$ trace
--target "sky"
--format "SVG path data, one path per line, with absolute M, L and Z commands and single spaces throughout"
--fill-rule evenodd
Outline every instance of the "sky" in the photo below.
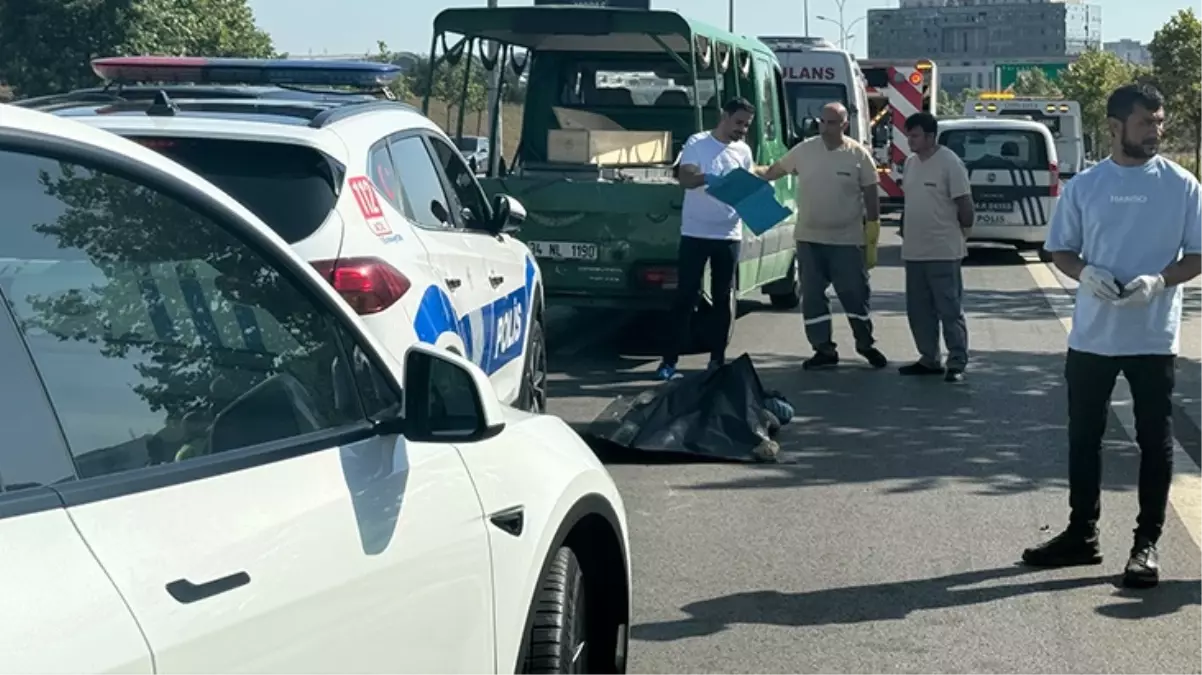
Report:
M 345 54 L 375 52 L 377 41 L 383 40 L 391 51 L 429 52 L 433 17 L 443 8 L 487 5 L 486 0 L 266 0 L 248 0 L 260 26 L 271 34 L 278 50 L 294 54 Z M 735 0 L 735 32 L 752 35 L 805 35 L 803 5 L 808 1 L 810 16 L 810 34 L 837 41 L 838 0 Z M 1182 0 L 1091 0 L 1102 7 L 1104 41 L 1130 38 L 1147 42 L 1158 28 L 1187 3 Z M 728 0 L 652 0 L 652 8 L 674 10 L 711 24 L 723 27 L 727 25 Z M 844 0 L 844 24 L 849 25 L 871 8 L 897 7 L 896 0 Z M 854 51 L 861 57 L 867 53 L 862 21 L 848 32 L 853 33 Z M 531 5 L 530 0 L 498 0 L 501 6 Z M 817 16 L 828 17 L 834 21 L 818 20 Z

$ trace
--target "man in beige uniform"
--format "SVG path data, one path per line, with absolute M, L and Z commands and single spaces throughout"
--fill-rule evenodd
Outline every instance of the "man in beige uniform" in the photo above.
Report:
M 912 155 L 906 160 L 903 171 L 904 204 L 902 256 L 905 264 L 907 317 L 920 357 L 918 362 L 899 368 L 901 375 L 944 375 L 947 382 L 961 382 L 968 359 L 968 333 L 962 306 L 963 288 L 960 262 L 967 256 L 966 239 L 975 218 L 968 172 L 959 157 L 951 150 L 937 143 L 937 121 L 931 113 L 919 112 L 907 118 L 905 127 Z M 946 371 L 940 357 L 940 326 L 948 353 Z
M 863 146 L 843 134 L 848 122 L 848 112 L 842 104 L 835 102 L 823 107 L 820 120 L 821 134 L 801 143 L 770 167 L 758 171 L 765 180 L 774 181 L 788 174 L 798 175 L 797 202 L 799 211 L 795 234 L 797 242 L 797 260 L 802 282 L 802 310 L 805 333 L 815 353 L 802 364 L 807 370 L 838 365 L 839 356 L 832 338 L 832 314 L 826 291 L 832 284 L 847 316 L 854 335 L 856 351 L 877 368 L 885 368 L 888 359 L 876 348 L 870 314 L 870 289 L 868 271 L 875 263 L 880 227 L 877 172 L 874 160 Z

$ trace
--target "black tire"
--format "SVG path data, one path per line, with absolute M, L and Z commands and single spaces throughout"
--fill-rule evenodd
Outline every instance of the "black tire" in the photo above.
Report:
M 583 573 L 571 548 L 561 547 L 557 551 L 544 577 L 540 581 L 533 600 L 533 621 L 523 649 L 525 655 L 522 672 L 534 674 L 589 673 L 589 646 L 587 641 L 586 596 Z
M 796 255 L 790 265 L 787 280 L 790 285 L 788 292 L 768 294 L 772 308 L 786 310 L 796 309 L 800 305 L 801 299 L 801 281 L 799 271 L 797 267 Z
M 545 413 L 547 406 L 547 353 L 545 339 L 540 318 L 536 315 L 532 320 L 529 332 L 529 338 L 519 397 L 519 408 L 530 412 Z

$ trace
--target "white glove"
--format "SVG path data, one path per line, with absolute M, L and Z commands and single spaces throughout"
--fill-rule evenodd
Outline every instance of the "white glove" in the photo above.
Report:
M 1111 273 L 1098 267 L 1087 265 L 1082 271 L 1079 278 L 1080 284 L 1098 298 L 1112 302 L 1119 301 L 1121 285 Z
M 1167 286 L 1162 275 L 1142 275 L 1137 277 L 1124 286 L 1122 296 L 1115 304 L 1120 306 L 1129 305 L 1141 305 L 1150 303 Z

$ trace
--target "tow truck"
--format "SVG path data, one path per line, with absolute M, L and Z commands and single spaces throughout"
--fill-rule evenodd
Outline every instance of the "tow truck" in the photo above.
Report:
M 905 161 L 911 153 L 906 136 L 904 124 L 907 118 L 922 110 L 937 115 L 938 87 L 938 75 L 936 64 L 928 59 L 915 60 L 863 59 L 858 62 L 866 84 L 873 154 L 877 160 L 882 210 L 899 211 L 905 202 L 902 190 L 902 171 Z
M 983 92 L 976 98 L 965 101 L 964 115 L 974 117 L 1028 118 L 1041 123 L 1050 130 L 1056 142 L 1056 148 L 1059 161 L 1059 173 L 1061 181 L 1066 181 L 1085 168 L 1086 157 L 1092 149 L 1090 139 L 1083 134 L 1081 107 L 1079 102 L 1065 99 L 1016 96 L 1013 92 Z

